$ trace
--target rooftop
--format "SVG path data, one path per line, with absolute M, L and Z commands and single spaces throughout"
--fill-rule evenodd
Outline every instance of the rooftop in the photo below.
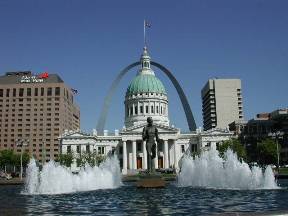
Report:
M 5 75 L 0 76 L 0 85 L 10 84 L 14 84 L 33 83 L 62 83 L 64 82 L 59 75 L 55 74 L 49 74 L 46 72 L 38 74 L 34 74 L 30 71 L 17 71 L 15 72 L 6 72 Z

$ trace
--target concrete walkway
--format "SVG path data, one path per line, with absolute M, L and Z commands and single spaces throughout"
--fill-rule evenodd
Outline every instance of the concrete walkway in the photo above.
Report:
M 25 180 L 25 178 L 22 179 L 22 182 L 19 177 L 14 177 L 16 178 L 13 178 L 9 180 L 2 178 L 0 178 L 0 185 L 19 185 L 24 184 Z

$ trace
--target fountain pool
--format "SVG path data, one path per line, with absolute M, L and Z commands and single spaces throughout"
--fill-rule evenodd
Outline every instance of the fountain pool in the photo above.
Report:
M 175 182 L 170 182 L 165 189 L 137 189 L 133 183 L 125 183 L 120 187 L 113 189 L 104 189 L 65 194 L 43 195 L 22 195 L 23 186 L 4 186 L 0 187 L 0 215 L 34 215 L 133 215 L 209 215 L 229 213 L 239 213 L 243 214 L 252 212 L 262 214 L 271 212 L 275 213 L 288 211 L 287 201 L 288 199 L 288 181 L 282 179 L 279 183 L 282 189 L 270 190 L 237 190 L 215 189 L 208 189 L 196 187 L 178 187 Z
M 209 151 L 194 160 L 190 157 L 183 158 L 182 169 L 176 181 L 168 183 L 165 188 L 157 189 L 138 189 L 133 182 L 121 182 L 119 162 L 116 157 L 109 159 L 97 168 L 86 167 L 77 175 L 72 174 L 69 170 L 52 162 L 46 164 L 40 172 L 32 159 L 29 165 L 26 186 L 0 186 L 0 215 L 97 215 L 220 215 L 234 215 L 251 215 L 251 211 L 255 215 L 278 215 L 288 213 L 288 180 L 279 180 L 276 184 L 271 168 L 267 168 L 264 172 L 258 167 L 249 168 L 247 164 L 241 163 L 233 153 L 228 151 L 226 155 L 227 160 L 219 159 L 217 152 Z

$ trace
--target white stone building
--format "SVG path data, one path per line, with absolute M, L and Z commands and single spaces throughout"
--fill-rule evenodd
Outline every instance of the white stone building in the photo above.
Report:
M 120 161 L 120 165 L 124 174 L 128 174 L 137 170 L 147 169 L 147 158 L 146 147 L 142 140 L 142 132 L 143 128 L 146 124 L 147 117 L 151 116 L 159 132 L 159 136 L 162 141 L 157 146 L 157 155 L 154 161 L 156 169 L 165 169 L 172 168 L 179 169 L 179 161 L 186 152 L 196 152 L 201 149 L 214 148 L 223 141 L 229 139 L 233 134 L 224 130 L 216 129 L 204 132 L 199 129 L 197 131 L 189 133 L 181 133 L 181 130 L 170 125 L 168 113 L 168 96 L 164 86 L 160 80 L 156 77 L 154 72 L 150 66 L 150 58 L 145 47 L 141 59 L 141 67 L 137 75 L 132 81 L 127 89 L 125 100 L 125 126 L 121 131 L 115 130 L 115 134 L 109 134 L 108 131 L 104 131 L 104 135 L 97 135 L 95 129 L 92 134 L 88 134 L 78 131 L 66 131 L 60 138 L 62 155 L 72 150 L 78 157 L 82 152 L 93 151 L 101 155 L 105 155 L 113 153 L 117 154 Z M 75 161 L 72 166 L 73 169 L 77 169 Z

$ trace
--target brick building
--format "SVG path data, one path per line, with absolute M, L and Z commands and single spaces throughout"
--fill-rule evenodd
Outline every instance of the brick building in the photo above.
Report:
M 56 74 L 43 73 L 38 75 L 33 75 L 31 71 L 25 71 L 21 72 L 8 72 L 4 75 L 0 77 L 0 150 L 7 149 L 14 149 L 15 152 L 21 152 L 21 148 L 16 145 L 17 141 L 24 140 L 29 145 L 24 149 L 41 162 L 57 158 L 59 153 L 59 136 L 63 133 L 65 129 L 72 130 L 76 130 L 80 128 L 80 112 L 79 108 L 74 101 L 74 90 L 67 86 L 61 78 Z

